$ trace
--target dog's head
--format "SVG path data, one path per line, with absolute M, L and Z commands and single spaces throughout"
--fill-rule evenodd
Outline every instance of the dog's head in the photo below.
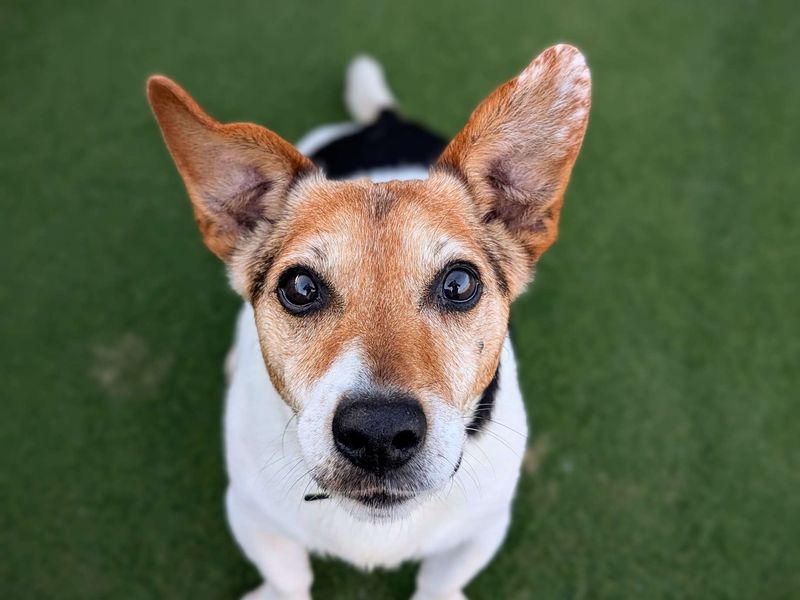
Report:
M 149 99 L 169 149 L 186 184 L 206 245 L 227 264 L 233 287 L 253 306 L 265 365 L 276 389 L 298 416 L 298 437 L 307 465 L 320 487 L 374 516 L 443 487 L 455 473 L 482 393 L 493 383 L 506 333 L 510 304 L 525 288 L 537 260 L 555 240 L 563 195 L 586 129 L 590 102 L 590 76 L 582 55 L 569 45 L 547 49 L 516 78 L 499 87 L 481 103 L 432 168 L 428 180 L 372 183 L 367 180 L 332 182 L 292 146 L 272 132 L 253 124 L 221 124 L 212 119 L 175 83 L 158 75 L 148 82 Z

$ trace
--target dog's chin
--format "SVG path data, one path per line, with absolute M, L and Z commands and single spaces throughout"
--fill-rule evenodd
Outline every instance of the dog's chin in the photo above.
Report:
M 378 522 L 398 521 L 406 518 L 429 497 L 432 492 L 395 492 L 386 489 L 354 494 L 350 493 L 345 494 L 334 492 L 330 496 L 337 501 L 341 507 L 348 511 L 353 517 L 361 521 Z

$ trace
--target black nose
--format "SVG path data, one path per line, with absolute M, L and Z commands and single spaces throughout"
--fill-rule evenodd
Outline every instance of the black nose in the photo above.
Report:
M 423 443 L 427 428 L 426 418 L 419 402 L 410 396 L 395 394 L 391 395 L 362 395 L 342 398 L 333 417 L 333 437 L 338 450 L 352 463 L 375 474 L 383 474 L 404 464 L 416 453 Z

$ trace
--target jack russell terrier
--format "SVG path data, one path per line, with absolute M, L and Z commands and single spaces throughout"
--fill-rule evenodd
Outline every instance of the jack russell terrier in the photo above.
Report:
M 244 299 L 229 357 L 224 432 L 229 485 L 225 501 L 230 527 L 245 556 L 259 569 L 265 583 L 245 597 L 252 600 L 309 600 L 312 581 L 309 553 L 335 556 L 361 568 L 394 567 L 405 561 L 421 561 L 414 600 L 464 600 L 463 588 L 494 556 L 505 536 L 527 436 L 527 423 L 508 332 L 509 306 L 531 279 L 536 261 L 555 240 L 563 196 L 586 129 L 590 104 L 590 75 L 582 54 L 572 46 L 560 45 L 545 50 L 520 75 L 497 88 L 474 111 L 465 127 L 447 144 L 435 134 L 400 117 L 379 65 L 368 57 L 355 58 L 347 73 L 345 100 L 355 121 L 312 130 L 295 148 L 273 132 L 251 123 L 221 124 L 205 113 L 181 87 L 161 75 L 149 78 L 147 94 L 166 143 L 188 191 L 206 246 L 226 264 L 232 286 Z

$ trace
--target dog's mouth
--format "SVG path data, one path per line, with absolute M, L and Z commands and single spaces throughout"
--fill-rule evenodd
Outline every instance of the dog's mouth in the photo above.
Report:
M 392 508 L 408 502 L 414 498 L 413 494 L 393 492 L 385 490 L 360 494 L 352 499 L 369 508 L 380 509 Z
M 415 494 L 398 492 L 387 490 L 373 490 L 375 491 L 360 492 L 353 494 L 341 494 L 345 499 L 357 502 L 367 508 L 382 510 L 392 508 L 403 504 L 415 498 Z M 310 502 L 330 499 L 332 494 L 325 492 L 307 494 L 304 498 L 305 501 Z
M 416 501 L 423 501 L 442 486 L 428 486 L 418 481 L 411 481 L 389 477 L 359 474 L 344 478 L 331 478 L 329 473 L 318 473 L 312 476 L 318 486 L 318 491 L 305 494 L 304 498 L 305 502 L 317 502 L 331 499 L 342 501 L 351 507 L 355 506 L 374 514 L 393 513 L 395 509 L 403 510 L 414 506 Z M 462 465 L 463 450 L 449 474 L 448 480 L 452 480 Z

